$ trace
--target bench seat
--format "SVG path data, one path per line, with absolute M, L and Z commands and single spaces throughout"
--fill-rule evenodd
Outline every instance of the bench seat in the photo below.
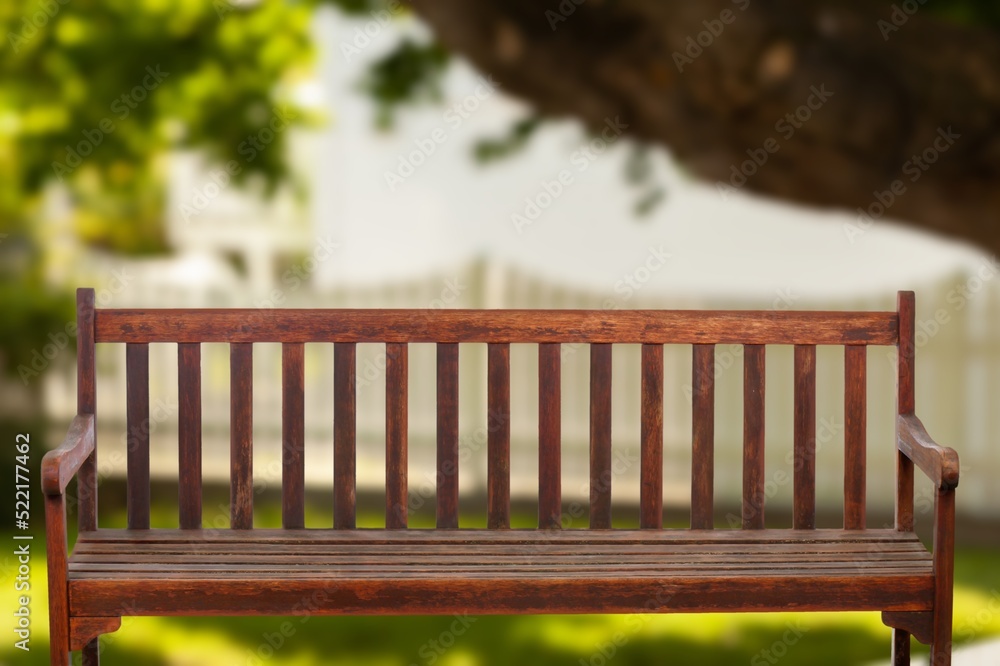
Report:
M 121 615 L 123 604 L 131 615 L 296 613 L 349 614 L 641 612 L 767 610 L 927 610 L 933 607 L 932 557 L 914 534 L 887 530 L 759 530 L 755 531 L 707 530 L 345 530 L 103 530 L 81 534 L 69 564 L 70 605 L 74 615 Z

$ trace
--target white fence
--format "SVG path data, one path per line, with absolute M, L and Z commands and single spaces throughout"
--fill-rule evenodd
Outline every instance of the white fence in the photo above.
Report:
M 986 515 L 1000 504 L 1000 465 L 995 444 L 1000 425 L 1000 289 L 995 280 L 960 275 L 937 285 L 912 285 L 918 292 L 917 406 L 919 414 L 935 438 L 958 449 L 963 463 L 961 510 Z M 682 299 L 639 292 L 625 301 L 553 285 L 513 270 L 480 262 L 456 271 L 398 284 L 313 291 L 304 287 L 281 294 L 282 307 L 764 308 L 895 310 L 895 292 L 861 299 L 817 302 L 778 296 L 751 302 Z M 690 491 L 691 347 L 679 345 L 665 348 L 665 431 L 664 476 L 668 518 L 684 519 Z M 742 405 L 742 348 L 721 345 L 717 350 L 716 503 L 723 510 L 738 513 L 741 487 Z M 820 348 L 818 355 L 818 502 L 822 508 L 835 509 L 843 499 L 843 348 Z M 892 348 L 871 348 L 869 355 L 869 505 L 889 509 L 893 502 L 895 361 Z M 768 347 L 766 408 L 768 501 L 789 509 L 792 495 L 792 348 Z M 637 501 L 639 484 L 639 351 L 637 346 L 617 345 L 614 352 L 613 446 L 617 458 L 612 492 L 616 502 Z M 532 345 L 511 345 L 512 493 L 530 500 L 537 494 L 537 350 Z M 411 345 L 409 379 L 410 484 L 415 504 L 434 499 L 435 357 L 433 345 Z M 462 345 L 460 365 L 460 430 L 463 452 L 459 486 L 464 496 L 473 496 L 486 487 L 486 345 Z M 563 485 L 566 498 L 587 497 L 589 355 L 585 346 L 563 346 Z M 364 344 L 358 346 L 358 487 L 376 491 L 384 483 L 384 358 L 382 345 Z M 309 344 L 306 353 L 307 483 L 319 488 L 332 488 L 332 344 Z M 254 352 L 255 481 L 260 484 L 280 484 L 280 344 L 256 344 Z M 205 477 L 225 481 L 228 474 L 229 387 L 228 348 L 224 344 L 203 345 L 203 408 Z M 155 478 L 176 476 L 176 346 L 166 344 L 150 346 L 152 472 Z M 124 474 L 124 345 L 103 345 L 97 357 L 101 473 Z M 113 307 L 248 307 L 270 300 L 227 292 L 147 285 L 141 276 L 115 299 Z M 67 419 L 75 409 L 75 382 L 71 376 L 50 376 L 45 391 L 51 416 Z M 917 511 L 930 505 L 921 497 Z

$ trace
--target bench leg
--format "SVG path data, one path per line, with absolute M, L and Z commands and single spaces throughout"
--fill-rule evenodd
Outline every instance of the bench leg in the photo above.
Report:
M 936 612 L 933 633 L 933 641 L 931 645 L 930 666 L 951 666 L 952 660 L 952 613 L 950 607 L 941 612 Z
M 892 648 L 892 658 L 891 660 L 892 666 L 910 666 L 910 653 L 911 641 L 909 632 L 895 627 L 892 632 L 893 637 Z
M 951 666 L 953 609 L 954 551 L 955 507 L 955 489 L 942 489 L 938 491 L 935 503 L 935 518 L 933 538 L 933 548 L 935 583 L 935 595 L 930 662 L 931 666 Z
M 82 649 L 82 666 L 99 666 L 99 638 L 94 638 Z

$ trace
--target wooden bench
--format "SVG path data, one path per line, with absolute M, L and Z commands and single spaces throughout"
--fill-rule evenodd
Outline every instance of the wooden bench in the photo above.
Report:
M 93 290 L 78 291 L 78 411 L 65 442 L 43 459 L 50 591 L 52 665 L 67 666 L 70 650 L 82 650 L 84 665 L 98 664 L 98 635 L 116 630 L 126 615 L 450 614 L 877 611 L 893 630 L 893 663 L 909 664 L 910 636 L 931 645 L 933 665 L 950 664 L 952 615 L 954 500 L 960 467 L 954 450 L 935 445 L 914 414 L 914 296 L 901 292 L 897 312 L 380 310 L 95 310 Z M 127 529 L 97 529 L 95 343 L 125 343 L 128 383 L 127 398 Z M 386 343 L 386 529 L 356 529 L 355 440 L 356 343 Z M 866 526 L 866 358 L 869 345 L 898 347 L 897 483 L 894 529 Z M 231 530 L 202 528 L 200 344 L 231 344 Z M 306 343 L 334 343 L 334 518 L 332 527 L 304 529 L 304 347 Z M 437 484 L 435 529 L 407 529 L 407 344 L 437 343 Z M 148 352 L 150 344 L 177 343 L 179 394 L 179 529 L 150 529 Z M 253 529 L 252 384 L 253 343 L 282 342 L 282 529 Z M 743 484 L 741 529 L 713 529 L 714 354 L 716 344 L 744 344 Z M 663 344 L 693 346 L 693 457 L 690 529 L 663 529 Z M 590 345 L 590 470 L 589 529 L 563 529 L 560 457 L 560 344 Z M 612 529 L 611 373 L 613 344 L 641 344 L 641 475 L 639 529 Z M 458 347 L 466 342 L 488 345 L 487 529 L 459 529 Z M 766 344 L 794 346 L 794 509 L 791 529 L 768 528 L 765 522 L 764 412 Z M 845 347 L 844 529 L 815 528 L 816 346 Z M 538 344 L 538 529 L 510 529 L 510 343 Z M 932 552 L 914 534 L 914 464 L 937 487 Z M 74 476 L 78 479 L 79 535 L 71 557 L 67 552 L 65 488 Z

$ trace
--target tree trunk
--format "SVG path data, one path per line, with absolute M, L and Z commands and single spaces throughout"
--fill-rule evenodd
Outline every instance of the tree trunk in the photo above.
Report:
M 863 242 L 864 231 L 879 218 L 895 218 L 925 230 L 968 241 L 989 252 L 1000 252 L 1000 42 L 992 31 L 940 21 L 916 0 L 890 6 L 858 0 L 806 2 L 791 0 L 561 0 L 479 0 L 414 0 L 414 5 L 447 47 L 467 57 L 509 92 L 526 99 L 546 116 L 575 116 L 596 130 L 617 116 L 634 137 L 668 146 L 676 158 L 699 177 L 719 183 L 720 195 L 740 187 L 798 203 L 847 209 L 858 221 L 845 226 L 845 242 Z

